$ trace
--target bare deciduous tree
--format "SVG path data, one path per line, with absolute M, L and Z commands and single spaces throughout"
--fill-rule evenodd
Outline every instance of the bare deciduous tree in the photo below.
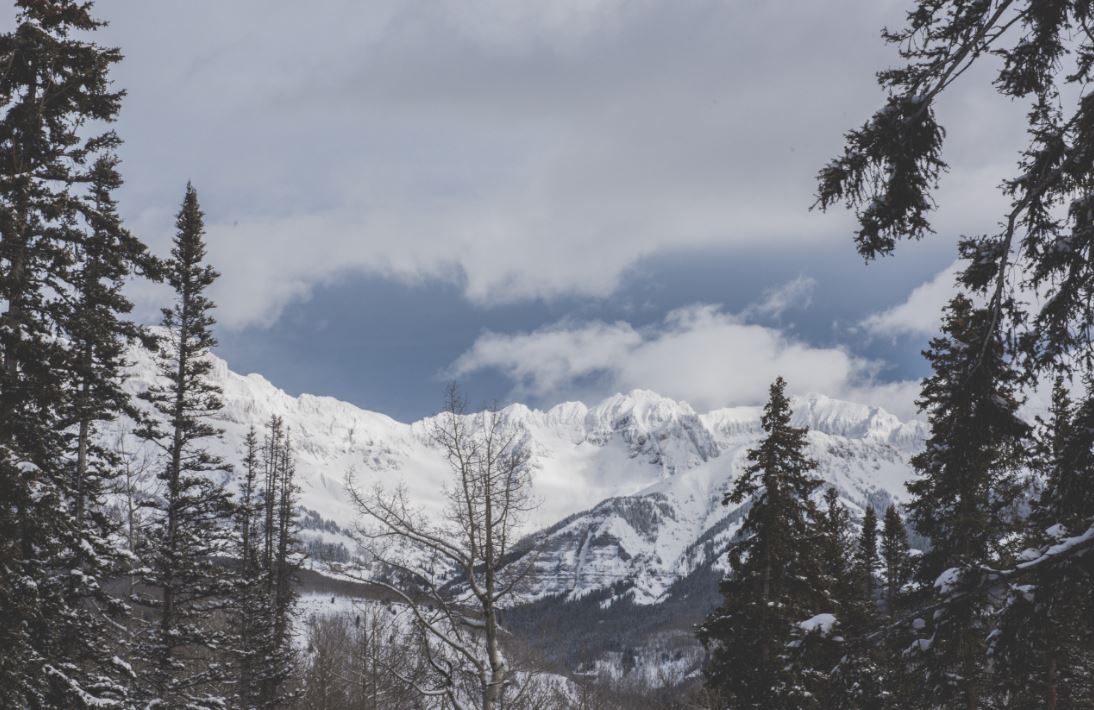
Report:
M 386 708 L 418 708 L 416 695 L 406 684 L 391 675 L 389 668 L 398 667 L 405 676 L 416 678 L 424 672 L 413 641 L 405 638 L 397 615 L 378 603 L 368 602 L 357 607 L 355 611 L 311 616 L 306 622 L 307 649 L 302 658 L 301 693 L 298 699 L 298 707 L 310 710 L 382 710 Z
M 413 506 L 401 486 L 390 492 L 379 486 L 364 493 L 349 482 L 350 493 L 364 519 L 359 527 L 371 550 L 394 573 L 397 580 L 368 580 L 391 590 L 410 610 L 431 675 L 428 683 L 403 678 L 422 695 L 443 698 L 454 707 L 496 710 L 517 702 L 531 676 L 512 668 L 503 650 L 497 610 L 512 597 L 534 562 L 534 554 L 523 554 L 516 560 L 509 560 L 523 516 L 534 506 L 530 486 L 529 450 L 524 429 L 510 424 L 496 408 L 469 415 L 456 387 L 449 388 L 444 411 L 434 419 L 430 435 L 451 468 L 452 480 L 446 488 L 447 504 L 444 515 L 428 516 Z
M 142 507 L 143 503 L 160 492 L 160 487 L 155 475 L 155 469 L 160 463 L 148 448 L 140 445 L 129 445 L 124 435 L 118 432 L 114 438 L 112 453 L 117 459 L 120 475 L 116 477 L 112 491 L 114 501 L 110 512 L 120 525 L 124 540 L 126 555 L 133 555 L 138 546 L 142 521 Z M 137 578 L 130 574 L 127 578 L 128 595 L 132 595 Z

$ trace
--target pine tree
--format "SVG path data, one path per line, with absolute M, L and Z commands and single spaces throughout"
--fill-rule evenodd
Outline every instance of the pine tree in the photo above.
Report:
M 143 244 L 122 227 L 111 193 L 121 185 L 114 156 L 100 156 L 91 169 L 90 201 L 85 214 L 87 232 L 75 251 L 79 266 L 74 273 L 73 292 L 65 324 L 70 350 L 69 408 L 66 419 L 75 430 L 70 442 L 68 515 L 59 519 L 69 524 L 67 549 L 60 555 L 59 566 L 70 570 L 68 601 L 74 609 L 91 605 L 116 618 L 124 614 L 126 606 L 106 592 L 104 581 L 118 575 L 129 562 L 116 543 L 121 532 L 107 505 L 107 495 L 117 488 L 117 480 L 122 474 L 122 464 L 116 452 L 100 440 L 100 424 L 114 420 L 121 414 L 136 415 L 122 384 L 126 347 L 142 336 L 142 330 L 124 318 L 133 308 L 121 289 L 136 271 L 154 267 Z M 75 667 L 107 663 L 111 668 L 117 665 L 118 627 L 96 614 L 74 614 L 58 620 L 65 646 Z
M 229 495 L 213 475 L 230 471 L 230 466 L 204 448 L 204 441 L 221 436 L 211 419 L 222 409 L 221 391 L 211 378 L 210 348 L 214 346 L 212 303 L 204 293 L 218 275 L 205 261 L 203 217 L 195 190 L 188 184 L 177 223 L 171 259 L 165 265 L 165 278 L 175 291 L 175 304 L 163 310 L 163 338 L 158 356 L 160 373 L 165 384 L 153 386 L 141 396 L 163 420 L 148 420 L 138 434 L 163 450 L 167 462 L 159 476 L 163 493 L 148 504 L 150 511 L 141 557 L 145 564 L 143 583 L 156 594 L 146 595 L 142 602 L 154 610 L 155 620 L 143 631 L 139 650 L 145 666 L 143 696 L 173 705 L 192 707 L 218 707 L 224 700 L 215 694 L 216 684 L 229 676 L 224 655 L 231 639 L 221 618 L 234 585 L 232 572 L 216 559 L 229 554 L 233 507 Z
M 267 665 L 261 696 L 264 707 L 279 707 L 290 697 L 284 686 L 294 670 L 294 657 L 291 633 L 291 623 L 297 595 L 295 585 L 296 575 L 301 563 L 299 556 L 299 530 L 296 518 L 296 501 L 295 464 L 290 434 L 286 431 L 280 448 L 276 453 L 275 472 L 271 489 L 268 494 L 273 498 L 275 515 L 273 522 L 277 529 L 270 536 L 274 543 L 271 558 L 271 567 L 267 572 L 271 581 L 269 632 L 270 643 L 267 653 Z
M 855 553 L 854 565 L 856 582 L 859 586 L 858 596 L 863 599 L 873 600 L 877 589 L 877 575 L 879 568 L 878 521 L 875 509 L 871 506 L 866 507 Z
M 750 497 L 750 505 L 737 541 L 729 551 L 731 571 L 720 587 L 725 599 L 700 628 L 700 637 L 712 652 L 704 673 L 707 685 L 723 693 L 735 708 L 776 710 L 808 707 L 811 701 L 800 677 L 790 666 L 791 643 L 801 638 L 799 623 L 814 616 L 824 602 L 818 566 L 813 549 L 816 509 L 811 497 L 820 481 L 812 475 L 817 463 L 806 455 L 806 429 L 791 427 L 791 409 L 785 393 L 786 382 L 780 376 L 772 386 L 762 419 L 765 439 L 748 453 L 749 465 L 722 502 L 739 504 Z
M 1011 585 L 992 645 L 999 686 L 1006 688 L 1014 703 L 1053 710 L 1094 704 L 1094 604 L 1090 591 L 1090 581 L 1094 566 L 1082 557 L 1041 569 Z M 1083 479 L 1093 473 L 1091 414 L 1073 405 L 1064 376 L 1060 375 L 1055 380 L 1048 422 L 1040 421 L 1034 464 L 1045 481 L 1043 492 L 1032 508 L 1025 534 L 1027 559 L 1033 559 L 1062 540 L 1085 532 L 1094 516 L 1086 501 Z
M 14 29 L 0 36 L 0 93 L 5 112 L 0 121 L 0 345 L 0 648 L 0 706 L 74 707 L 124 701 L 128 669 L 107 640 L 103 615 L 121 611 L 121 606 L 103 591 L 102 579 L 117 562 L 107 539 L 110 530 L 102 513 L 101 483 L 110 475 L 107 458 L 90 447 L 88 433 L 96 422 L 116 416 L 123 406 L 112 349 L 133 334 L 123 318 L 129 306 L 116 290 L 131 274 L 143 247 L 119 227 L 109 193 L 118 185 L 110 152 L 120 143 L 114 132 L 97 133 L 88 126 L 115 119 L 124 92 L 112 90 L 108 75 L 121 54 L 85 38 L 104 24 L 90 16 L 90 3 L 59 0 L 47 3 L 21 0 Z
M 302 564 L 297 516 L 295 466 L 291 440 L 280 417 L 272 416 L 268 423 L 260 457 L 257 435 L 252 429 L 245 441 L 244 474 L 237 511 L 237 546 L 241 572 L 237 597 L 237 625 L 239 640 L 238 703 L 245 708 L 280 708 L 293 697 L 286 685 L 295 668 L 295 656 L 292 644 L 292 620 L 297 599 L 296 576 Z
M 969 710 L 977 709 L 984 684 L 985 644 L 992 610 L 986 593 L 976 588 L 985 567 L 1006 563 L 1008 554 L 1002 543 L 1017 527 L 1016 504 L 1021 485 L 1015 473 L 1022 460 L 1022 444 L 1029 428 L 1016 414 L 1019 404 L 1014 392 L 1017 375 L 1007 361 L 1001 340 L 991 325 L 992 316 L 989 310 L 976 308 L 968 298 L 958 294 L 947 309 L 942 336 L 933 339 L 925 355 L 933 367 L 933 375 L 925 380 L 919 405 L 930 416 L 931 432 L 925 451 L 913 458 L 918 477 L 907 485 L 913 497 L 908 507 L 914 526 L 932 542 L 922 561 L 920 577 L 946 605 L 928 619 L 919 645 L 926 697 L 933 703 L 952 704 L 960 701 Z
M 846 635 L 856 611 L 857 584 L 853 570 L 853 537 L 849 510 L 840 502 L 838 491 L 834 486 L 828 486 L 823 493 L 824 506 L 817 516 L 812 554 L 816 557 L 820 571 L 815 588 L 820 605 L 819 610 L 832 614 L 835 619 L 830 627 L 816 630 L 797 642 L 794 667 L 811 696 L 822 701 L 822 707 L 834 707 L 846 699 L 845 679 L 834 675 L 846 655 Z
M 830 608 L 839 618 L 844 607 L 853 603 L 857 592 L 857 581 L 854 573 L 852 556 L 854 539 L 851 527 L 850 514 L 845 506 L 840 502 L 837 489 L 829 486 L 823 494 L 824 506 L 817 520 L 817 543 L 815 547 L 819 560 L 822 577 L 822 586 L 829 600 Z
M 1011 204 L 995 223 L 1001 225 L 999 232 L 961 241 L 959 248 L 966 265 L 958 279 L 969 291 L 987 296 L 991 325 L 980 337 L 986 338 L 1005 320 L 1021 332 L 1025 364 L 1044 373 L 1077 358 L 1090 361 L 1089 341 L 1094 322 L 1094 264 L 1089 244 L 1094 214 L 1089 186 L 1094 178 L 1094 107 L 1087 88 L 1094 79 L 1094 35 L 1088 31 L 1093 12 L 1083 0 L 966 2 L 962 0 L 916 0 L 903 27 L 883 30 L 884 39 L 896 46 L 905 64 L 878 72 L 877 79 L 886 94 L 884 105 L 859 127 L 847 133 L 843 154 L 830 161 L 818 174 L 817 206 L 823 209 L 842 203 L 855 211 L 858 228 L 854 238 L 860 254 L 869 260 L 892 253 L 898 240 L 923 238 L 932 232 L 929 218 L 940 177 L 947 167 L 943 154 L 945 131 L 936 118 L 935 105 L 946 92 L 960 91 L 957 76 L 974 76 L 969 67 L 998 59 L 992 87 L 1005 97 L 1027 103 L 1026 119 L 1028 142 L 1014 173 L 1000 188 Z M 1018 296 L 1018 288 L 1040 295 L 1027 306 Z
M 878 637 L 876 643 L 877 683 L 882 689 L 882 708 L 902 709 L 912 707 L 911 698 L 920 692 L 921 680 L 909 666 L 907 652 L 917 640 L 915 636 L 916 630 L 905 625 L 893 626 L 895 621 L 907 613 L 907 603 L 910 592 L 906 587 L 912 579 L 913 563 L 908 542 L 908 530 L 895 504 L 891 502 L 885 510 L 882 525 L 881 547 L 882 567 L 882 609 L 886 618 L 877 620 L 882 626 L 874 631 Z
M 236 598 L 236 631 L 239 641 L 239 662 L 236 698 L 238 706 L 245 708 L 255 707 L 259 698 L 259 683 L 264 634 L 263 625 L 265 606 L 265 584 L 258 544 L 261 540 L 264 507 L 259 486 L 259 445 L 257 433 L 252 426 L 244 441 L 243 478 L 240 484 L 239 499 L 236 507 L 237 523 L 237 559 L 240 573 Z
M 896 504 L 890 504 L 885 511 L 880 547 L 883 564 L 883 596 L 886 610 L 890 619 L 894 617 L 901 606 L 904 587 L 911 577 L 912 568 L 907 530 Z
M 877 603 L 878 539 L 877 516 L 872 506 L 867 506 L 859 533 L 854 542 L 847 565 L 847 596 L 840 604 L 840 631 L 843 636 L 842 655 L 834 669 L 832 683 L 833 687 L 831 707 L 840 708 L 852 707 L 861 710 L 877 710 L 902 707 L 892 692 L 894 681 L 886 672 L 884 639 L 876 638 L 880 621 Z

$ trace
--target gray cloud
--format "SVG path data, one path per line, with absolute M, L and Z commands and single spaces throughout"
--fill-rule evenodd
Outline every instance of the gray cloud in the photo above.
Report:
M 208 212 L 211 256 L 221 271 L 221 321 L 235 327 L 273 323 L 287 303 L 306 298 L 317 285 L 355 273 L 403 280 L 442 279 L 460 283 L 467 298 L 484 305 L 573 294 L 602 297 L 615 291 L 635 261 L 671 250 L 740 247 L 842 237 L 851 229 L 846 214 L 809 214 L 814 172 L 840 145 L 840 135 L 880 103 L 872 72 L 894 58 L 877 36 L 880 26 L 901 21 L 905 3 L 873 0 L 750 2 L 727 0 L 564 0 L 548 3 L 501 0 L 387 0 L 308 3 L 100 0 L 97 11 L 113 23 L 104 37 L 127 51 L 117 82 L 130 91 L 121 125 L 128 182 L 124 203 L 132 226 L 160 250 L 166 244 L 184 181 L 193 178 Z M 1004 110 L 988 90 L 967 94 L 939 109 L 953 139 L 956 171 L 947 179 L 937 226 L 942 234 L 976 230 L 994 222 L 999 202 L 993 188 L 1010 160 L 997 147 L 1017 137 L 1022 111 Z
M 816 287 L 816 280 L 810 276 L 800 275 L 798 277 L 782 285 L 765 289 L 761 302 L 751 305 L 746 311 L 744 315 L 754 317 L 778 318 L 785 312 L 792 309 L 804 309 L 811 305 L 813 294 Z

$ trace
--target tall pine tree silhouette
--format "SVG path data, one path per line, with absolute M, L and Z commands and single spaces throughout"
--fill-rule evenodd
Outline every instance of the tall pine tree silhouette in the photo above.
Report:
M 114 120 L 124 94 L 110 86 L 109 72 L 121 52 L 95 43 L 86 36 L 104 24 L 90 15 L 91 3 L 66 0 L 37 2 L 19 0 L 13 29 L 0 35 L 0 92 L 4 109 L 0 122 L 0 399 L 0 649 L 0 705 L 7 707 L 73 707 L 91 703 L 124 702 L 128 672 L 105 635 L 103 611 L 120 611 L 101 584 L 116 560 L 107 538 L 110 529 L 102 513 L 101 484 L 110 475 L 109 464 L 90 444 L 88 433 L 98 421 L 115 417 L 126 404 L 117 383 L 117 348 L 133 333 L 123 319 L 129 306 L 118 290 L 144 248 L 120 228 L 109 193 L 119 184 L 109 154 L 120 142 L 114 132 L 99 132 L 97 125 Z
M 259 482 L 260 461 L 258 435 L 252 426 L 245 438 L 242 464 L 243 472 L 236 509 L 236 552 L 240 573 L 239 585 L 235 597 L 235 619 L 239 653 L 236 684 L 236 702 L 240 707 L 253 708 L 258 702 L 264 657 L 263 653 L 265 608 L 265 585 L 259 544 L 262 539 L 263 504 Z
M 1006 689 L 1015 702 L 1049 709 L 1094 706 L 1094 595 L 1090 594 L 1094 560 L 1078 556 L 1040 569 L 1011 587 L 991 645 L 998 685 Z M 1045 484 L 1033 506 L 1025 533 L 1027 547 L 1022 557 L 1029 561 L 1071 537 L 1081 535 L 1094 521 L 1094 510 L 1089 497 L 1094 489 L 1094 409 L 1088 396 L 1079 408 L 1072 401 L 1067 380 L 1061 373 L 1055 380 L 1048 420 L 1039 420 L 1033 463 Z
M 222 408 L 221 392 L 210 376 L 212 363 L 207 354 L 215 342 L 212 332 L 214 305 L 205 292 L 219 274 L 205 262 L 203 217 L 195 190 L 188 184 L 176 222 L 177 228 L 171 259 L 165 264 L 165 279 L 175 290 L 175 303 L 163 311 L 158 370 L 164 384 L 153 386 L 141 396 L 160 416 L 147 421 L 139 434 L 162 449 L 166 462 L 160 475 L 161 494 L 148 504 L 150 515 L 140 555 L 145 565 L 143 583 L 154 592 L 143 601 L 154 610 L 154 620 L 141 636 L 143 697 L 185 707 L 218 707 L 224 700 L 214 694 L 215 684 L 228 677 L 230 669 L 223 654 L 229 645 L 229 625 L 218 619 L 234 586 L 234 575 L 215 558 L 229 555 L 233 506 L 230 497 L 213 475 L 231 470 L 228 465 L 205 448 L 204 442 L 221 436 L 212 419 Z
M 908 582 L 912 572 L 908 536 L 904 521 L 895 504 L 890 504 L 884 514 L 880 545 L 883 570 L 883 588 L 882 592 L 885 610 L 890 618 L 894 617 L 902 603 L 904 585 Z
M 236 697 L 240 706 L 250 708 L 281 708 L 292 699 L 294 692 L 287 684 L 295 668 L 295 656 L 292 641 L 292 616 L 297 598 L 296 575 L 302 563 L 297 515 L 295 460 L 290 436 L 280 417 L 272 416 L 268 421 L 261 457 L 257 435 L 252 428 L 245 440 L 244 473 L 237 510 L 236 542 L 241 571 L 235 605 L 239 660 Z
M 947 307 L 942 336 L 934 338 L 926 354 L 934 373 L 924 381 L 919 405 L 930 416 L 930 434 L 924 451 L 912 459 L 919 476 L 907 485 L 912 497 L 908 507 L 915 530 L 932 541 L 920 567 L 920 579 L 926 589 L 946 604 L 938 613 L 930 615 L 919 641 L 918 661 L 925 682 L 921 685 L 927 703 L 960 704 L 969 710 L 977 710 L 985 681 L 983 670 L 991 610 L 986 591 L 976 588 L 983 567 L 1007 563 L 1003 540 L 1018 527 L 1016 504 L 1021 485 L 1016 475 L 1028 426 L 1016 415 L 1019 404 L 1014 391 L 1018 376 L 1010 366 L 989 310 L 975 307 L 965 295 L 957 295 Z
M 729 550 L 731 571 L 720 587 L 725 599 L 700 628 L 700 637 L 711 649 L 710 660 L 704 672 L 707 685 L 725 695 L 732 707 L 746 709 L 790 710 L 809 706 L 809 694 L 800 676 L 790 669 L 790 643 L 799 633 L 798 623 L 815 615 L 820 602 L 820 573 L 813 548 L 816 511 L 811 497 L 820 482 L 812 473 L 817 463 L 806 455 L 806 429 L 791 426 L 791 411 L 782 377 L 773 382 L 761 422 L 766 435 L 758 446 L 748 452 L 749 466 L 722 502 L 739 504 L 749 497 L 750 506 L 736 543 Z
M 866 508 L 855 552 L 854 560 L 856 581 L 859 587 L 858 595 L 864 599 L 873 600 L 877 586 L 877 575 L 879 567 L 878 530 L 878 519 L 874 507 L 869 505 Z
M 835 645 L 838 655 L 829 667 L 833 668 L 829 707 L 851 707 L 863 710 L 877 710 L 900 707 L 899 703 L 894 703 L 884 668 L 884 650 L 870 634 L 876 630 L 879 619 L 876 595 L 876 578 L 878 567 L 878 535 L 877 516 L 872 506 L 867 506 L 857 538 L 848 546 L 846 568 L 847 582 L 840 587 L 845 595 L 838 603 L 840 643 Z

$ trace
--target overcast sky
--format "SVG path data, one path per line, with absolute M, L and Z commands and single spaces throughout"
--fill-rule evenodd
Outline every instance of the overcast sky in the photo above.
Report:
M 1001 210 L 997 187 L 1020 149 L 1023 109 L 993 95 L 983 78 L 969 75 L 940 108 L 950 164 L 935 217 L 936 237 L 867 267 L 853 251 L 848 214 L 810 212 L 815 172 L 840 149 L 842 132 L 863 121 L 882 100 L 872 74 L 896 58 L 878 37 L 882 25 L 899 23 L 907 3 L 888 0 L 671 0 L 383 0 L 328 2 L 98 0 L 97 13 L 112 24 L 99 35 L 127 55 L 113 76 L 129 93 L 117 128 L 124 140 L 122 208 L 130 227 L 160 253 L 166 253 L 184 184 L 192 179 L 207 215 L 210 260 L 223 274 L 217 286 L 219 352 L 237 372 L 259 371 L 287 391 L 332 395 L 407 421 L 437 409 L 444 380 L 464 379 L 474 401 L 520 399 L 539 406 L 639 387 L 690 401 L 697 409 L 761 401 L 770 379 L 782 372 L 795 392 L 815 391 L 880 404 L 910 416 L 922 348 L 950 289 L 956 238 L 993 229 Z M 163 292 L 140 288 L 142 314 L 152 314 Z

